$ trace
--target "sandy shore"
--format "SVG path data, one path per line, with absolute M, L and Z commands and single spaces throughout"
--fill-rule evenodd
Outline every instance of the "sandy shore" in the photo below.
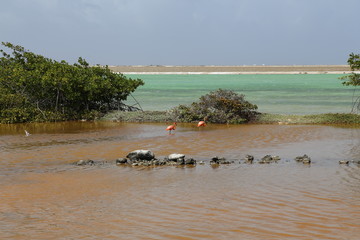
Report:
M 281 66 L 166 66 L 152 65 L 150 66 L 108 66 L 112 71 L 127 74 L 340 74 L 349 73 L 352 71 L 348 65 L 303 65 Z

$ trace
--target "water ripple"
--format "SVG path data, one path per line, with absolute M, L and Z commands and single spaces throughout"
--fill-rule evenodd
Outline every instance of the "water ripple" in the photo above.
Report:
M 61 134 L 40 134 L 34 137 L 34 145 L 25 142 L 30 138 L 14 135 L 0 136 L 7 150 L 0 152 L 1 169 L 0 174 L 0 239 L 25 239 L 29 236 L 35 239 L 357 239 L 360 234 L 360 193 L 358 185 L 360 179 L 359 166 L 355 164 L 339 165 L 337 160 L 353 158 L 357 153 L 356 141 L 349 140 L 358 130 L 325 126 L 297 126 L 257 125 L 235 126 L 214 125 L 200 130 L 190 125 L 182 124 L 174 135 L 169 135 L 162 125 L 134 125 L 119 130 Z M 206 160 L 207 164 L 191 168 L 169 167 L 147 168 L 119 167 L 112 164 L 115 158 L 124 156 L 130 151 L 141 148 L 152 149 L 159 158 L 174 152 L 184 153 L 189 157 Z M 278 154 L 283 159 L 277 164 L 234 164 L 213 168 L 207 163 L 212 156 L 217 155 L 236 160 L 241 158 L 250 153 L 258 159 L 267 154 Z M 89 159 L 109 161 L 108 165 L 91 167 L 80 167 L 69 164 L 75 160 Z M 297 164 L 292 158 L 307 152 L 315 162 L 311 165 Z M 122 133 L 130 137 L 122 138 Z

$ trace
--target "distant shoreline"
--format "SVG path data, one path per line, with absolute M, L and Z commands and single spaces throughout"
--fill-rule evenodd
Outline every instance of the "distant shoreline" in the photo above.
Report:
M 152 65 L 148 66 L 109 66 L 109 69 L 113 71 L 118 73 L 129 74 L 348 74 L 352 72 L 348 65 L 299 65 L 269 66 L 265 65 L 259 66 L 171 66 Z

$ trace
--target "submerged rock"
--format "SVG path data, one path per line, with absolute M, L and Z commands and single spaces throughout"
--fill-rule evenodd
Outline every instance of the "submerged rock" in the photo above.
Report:
M 128 160 L 127 158 L 120 158 L 116 159 L 115 163 L 116 161 L 116 164 L 125 164 L 129 161 Z
M 278 156 L 276 155 L 274 156 L 272 156 L 272 158 L 274 161 L 278 161 L 282 159 Z
M 76 162 L 75 161 L 75 165 L 81 166 L 86 165 L 94 165 L 94 161 L 89 159 L 87 160 L 80 160 Z
M 73 163 L 74 165 L 81 166 L 90 166 L 99 165 L 103 165 L 108 162 L 104 161 L 96 161 L 89 159 L 86 160 L 80 160 Z
M 351 162 L 348 160 L 341 160 L 340 159 L 339 164 L 348 164 Z
M 311 162 L 311 158 L 305 154 L 302 156 L 297 156 L 295 159 L 295 161 L 304 163 L 305 164 L 310 164 Z
M 247 163 L 252 164 L 254 160 L 254 156 L 250 155 L 246 155 L 245 158 L 245 163 Z
M 212 158 L 210 162 L 210 164 L 229 164 L 233 163 L 227 160 L 225 159 L 227 158 L 221 157 L 221 158 L 217 156 L 216 156 Z
M 189 158 L 185 160 L 185 165 L 196 165 L 196 160 L 192 158 Z
M 265 156 L 260 160 L 259 161 L 260 164 L 268 163 L 272 163 L 276 162 L 280 160 L 280 157 L 279 156 L 275 156 L 267 155 Z

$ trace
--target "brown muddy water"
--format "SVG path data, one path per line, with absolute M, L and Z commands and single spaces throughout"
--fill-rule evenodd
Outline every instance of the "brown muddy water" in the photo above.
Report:
M 14 125 L 0 125 L 0 239 L 198 239 L 360 239 L 360 164 L 339 165 L 338 160 L 360 160 L 360 127 L 339 126 L 287 125 L 209 125 L 201 130 L 190 124 L 179 124 L 175 134 L 169 135 L 165 130 L 167 124 L 140 124 L 69 122 L 65 123 Z M 149 168 L 116 166 L 113 160 L 137 149 L 150 149 L 160 159 L 171 153 L 183 153 L 198 160 L 204 160 L 206 164 L 193 167 L 177 167 L 173 166 Z M 278 163 L 266 164 L 247 164 L 238 162 L 247 154 L 253 154 L 257 160 L 268 154 L 278 155 L 282 158 Z M 208 161 L 215 155 L 236 161 L 232 165 L 211 166 Z M 70 164 L 81 159 L 89 159 L 107 162 L 96 166 L 77 166 Z M 310 166 L 295 162 L 294 158 L 306 153 L 314 160 Z M 23 132 L 26 128 L 32 135 L 27 138 Z

